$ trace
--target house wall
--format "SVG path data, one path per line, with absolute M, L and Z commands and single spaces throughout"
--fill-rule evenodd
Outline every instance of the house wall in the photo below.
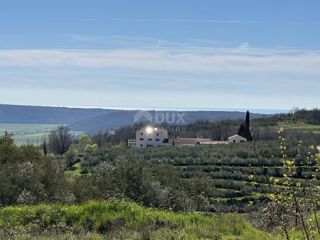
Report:
M 150 132 L 147 131 L 147 128 L 143 128 L 136 131 L 136 147 L 138 148 L 142 148 L 150 146 L 152 146 L 154 147 L 167 145 L 162 142 L 166 139 L 168 139 L 168 132 L 166 129 L 160 128 L 152 128 L 152 131 Z

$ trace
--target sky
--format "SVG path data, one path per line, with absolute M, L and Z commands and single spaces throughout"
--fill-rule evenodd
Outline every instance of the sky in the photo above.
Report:
M 312 108 L 320 107 L 320 0 L 314 0 L 135 0 L 57 0 L 53 1 L 33 0 L 0 0 L 0 103 L 28 105 L 96 107 L 130 109 L 272 109 Z

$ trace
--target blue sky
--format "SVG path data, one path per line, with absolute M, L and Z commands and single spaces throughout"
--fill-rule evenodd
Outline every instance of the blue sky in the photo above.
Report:
M 129 0 L 75 0 L 36 1 L 0 0 L 0 103 L 41 105 L 128 108 L 188 108 L 193 109 L 232 108 L 289 109 L 296 107 L 320 107 L 320 14 L 320 0 L 267 0 L 263 1 L 249 0 L 139 0 L 135 1 Z

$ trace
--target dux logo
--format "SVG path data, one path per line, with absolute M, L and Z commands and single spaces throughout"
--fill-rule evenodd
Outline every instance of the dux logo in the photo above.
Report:
M 147 111 L 141 111 L 137 112 L 134 116 L 134 123 L 143 122 L 153 122 L 153 118 L 151 113 Z
M 185 124 L 186 122 L 184 118 L 185 118 L 185 113 L 164 112 L 153 112 L 153 114 L 147 111 L 140 111 L 136 113 L 134 117 L 134 123 L 142 122 L 146 122 L 158 124 L 166 123 L 169 124 Z

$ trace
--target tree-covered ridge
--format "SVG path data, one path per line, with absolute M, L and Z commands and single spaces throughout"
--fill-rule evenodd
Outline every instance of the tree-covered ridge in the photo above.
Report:
M 84 132 L 90 134 L 98 133 L 100 131 L 104 131 L 112 129 L 117 129 L 121 127 L 134 124 L 134 117 L 140 110 L 126 110 L 90 108 L 77 108 L 55 107 L 33 106 L 25 106 L 0 104 L 0 123 L 11 124 L 50 124 L 57 125 L 59 124 L 68 125 L 71 130 Z M 212 122 L 230 119 L 234 120 L 242 118 L 244 112 L 232 111 L 150 111 L 150 114 L 158 113 L 163 114 L 167 113 L 171 115 L 176 114 L 184 114 L 184 121 L 189 124 L 199 120 L 206 120 Z M 253 114 L 252 118 L 255 118 L 265 116 L 262 114 Z

